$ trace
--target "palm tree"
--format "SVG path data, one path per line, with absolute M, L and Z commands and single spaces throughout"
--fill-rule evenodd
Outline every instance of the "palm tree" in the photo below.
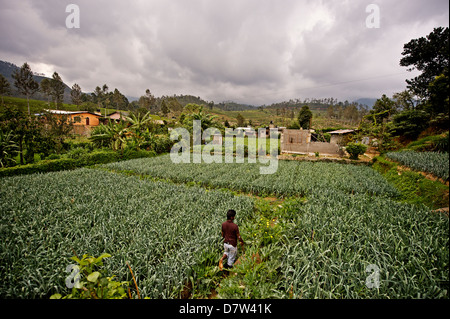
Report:
M 145 124 L 152 120 L 151 114 L 152 113 L 148 112 L 146 114 L 142 115 L 141 113 L 137 113 L 137 115 L 133 113 L 125 118 L 127 122 L 128 121 L 131 124 L 130 129 L 132 129 L 135 131 L 140 131 Z
M 203 113 L 203 107 L 202 105 L 198 111 L 199 112 L 193 113 L 188 115 L 191 121 L 196 120 L 202 121 L 201 122 L 201 124 L 202 130 L 206 129 L 209 127 L 213 126 L 214 122 L 214 119 L 218 117 L 217 115 L 212 115 L 207 113 Z
M 124 145 L 126 142 L 126 138 L 127 130 L 126 123 L 121 122 L 117 124 L 111 121 L 106 125 L 100 125 L 94 129 L 91 135 L 90 140 L 98 147 L 103 147 L 108 146 L 115 150 L 123 149 Z

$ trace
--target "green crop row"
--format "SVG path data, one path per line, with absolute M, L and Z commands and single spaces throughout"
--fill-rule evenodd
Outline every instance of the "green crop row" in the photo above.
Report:
M 432 174 L 445 180 L 449 180 L 449 153 L 427 152 L 405 151 L 399 152 L 390 152 L 385 155 L 390 159 L 396 161 L 415 170 L 420 171 L 427 172 Z
M 244 218 L 253 211 L 253 200 L 247 197 L 237 197 L 222 191 L 209 192 L 201 188 L 181 186 L 167 183 L 157 182 L 90 169 L 2 178 L 0 192 L 0 261 L 0 298 L 47 298 L 54 293 L 67 294 L 69 290 L 65 287 L 66 267 L 73 262 L 70 258 L 76 253 L 80 256 L 87 254 L 97 256 L 105 252 L 112 255 L 105 264 L 109 273 L 128 281 L 132 279 L 126 265 L 127 260 L 132 268 L 142 296 L 154 298 L 170 298 L 178 296 L 183 286 L 190 278 L 196 276 L 193 270 L 197 265 L 204 263 L 203 257 L 211 252 L 220 258 L 220 225 L 225 219 L 227 209 L 234 209 L 239 212 L 239 218 Z
M 147 175 L 158 178 L 171 180 L 180 183 L 195 182 L 205 186 L 220 188 L 226 188 L 259 194 L 274 194 L 281 197 L 296 195 L 304 195 L 329 189 L 333 189 L 352 194 L 366 194 L 391 197 L 396 197 L 399 192 L 392 186 L 377 172 L 366 166 L 346 165 L 335 163 L 315 162 L 279 161 L 276 173 L 269 175 L 260 175 L 260 167 L 268 164 L 252 163 L 213 163 L 209 164 L 203 163 L 197 163 L 177 164 L 172 162 L 169 155 L 165 155 L 153 158 L 139 159 L 107 164 L 102 166 L 110 170 L 131 172 L 141 175 Z
M 154 298 L 177 298 L 182 294 L 183 286 L 190 283 L 210 289 L 218 276 L 214 270 L 221 255 L 220 225 L 227 210 L 231 208 L 237 211 L 241 234 L 249 247 L 247 261 L 236 266 L 237 276 L 228 276 L 216 290 L 221 298 L 448 298 L 449 268 L 449 221 L 447 216 L 431 212 L 424 206 L 406 204 L 395 201 L 397 193 L 381 176 L 369 167 L 331 163 L 287 162 L 280 161 L 277 173 L 270 175 L 259 175 L 260 164 L 173 164 L 168 156 L 105 164 L 106 169 L 129 172 L 131 176 L 94 169 L 80 169 L 71 171 L 2 178 L 0 192 L 0 281 L 0 298 L 46 298 L 55 293 L 66 294 L 65 279 L 69 274 L 65 272 L 73 253 L 98 256 L 105 252 L 113 255 L 105 262 L 108 272 L 123 280 L 132 281 L 126 262 L 131 266 L 142 296 Z M 142 178 L 133 174 L 141 174 L 182 183 L 211 186 L 261 194 L 276 194 L 282 197 L 302 194 L 306 197 L 281 200 L 274 213 L 269 206 L 259 212 L 252 197 L 232 195 L 229 191 L 213 190 Z M 252 258 L 260 253 L 261 261 Z
M 288 244 L 284 246 L 281 270 L 285 279 L 281 283 L 279 289 L 291 293 L 292 298 L 418 298 L 448 298 L 449 272 L 449 221 L 447 216 L 431 213 L 427 209 L 379 197 L 369 198 L 365 195 L 347 196 L 341 193 L 330 190 L 320 194 L 313 194 L 299 210 L 299 214 L 291 217 L 291 226 L 286 234 Z M 376 277 L 378 282 L 370 280 Z

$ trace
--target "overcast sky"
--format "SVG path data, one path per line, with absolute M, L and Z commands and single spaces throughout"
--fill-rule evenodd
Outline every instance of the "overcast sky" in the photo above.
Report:
M 449 5 L 447 0 L 255 0 L 132 0 L 128 1 L 84 0 L 0 0 L 0 58 L 20 66 L 25 62 L 29 63 L 33 71 L 45 73 L 49 77 L 55 70 L 70 87 L 77 82 L 84 92 L 92 92 L 96 86 L 108 85 L 111 90 L 117 88 L 126 95 L 140 97 L 148 87 L 154 95 L 192 94 L 217 103 L 227 100 L 258 105 L 298 98 L 320 98 L 331 97 L 351 101 L 362 97 L 378 98 L 384 93 L 390 96 L 406 88 L 405 79 L 414 76 L 399 65 L 404 44 L 415 38 L 426 36 L 436 27 L 449 25 Z M 77 4 L 80 10 L 80 28 L 66 28 L 66 5 Z M 366 12 L 366 7 L 373 2 L 380 10 L 379 28 L 367 28 L 366 20 L 374 11 Z

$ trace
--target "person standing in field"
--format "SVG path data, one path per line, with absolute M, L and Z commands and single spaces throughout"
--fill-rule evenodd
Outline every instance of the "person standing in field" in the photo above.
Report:
M 244 251 L 244 242 L 240 235 L 239 231 L 239 227 L 233 222 L 237 213 L 233 210 L 228 210 L 227 215 L 227 220 L 222 224 L 222 228 L 221 232 L 224 239 L 224 253 L 222 257 L 219 262 L 219 269 L 222 270 L 224 266 L 223 267 L 223 262 L 225 258 L 227 258 L 227 262 L 225 266 L 227 268 L 231 268 L 233 265 L 236 258 L 237 252 L 237 241 L 239 240 L 242 248 Z

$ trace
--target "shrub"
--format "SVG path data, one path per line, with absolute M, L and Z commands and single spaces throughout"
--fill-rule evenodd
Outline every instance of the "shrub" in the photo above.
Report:
M 46 159 L 51 160 L 59 159 L 60 157 L 60 155 L 55 153 L 53 153 L 49 155 Z
M 350 159 L 357 160 L 359 156 L 360 155 L 364 154 L 367 149 L 367 146 L 363 144 L 359 143 L 348 143 L 346 147 L 346 151 L 349 153 L 350 157 Z
M 154 139 L 154 144 L 152 149 L 158 154 L 170 152 L 171 149 L 174 143 L 168 136 L 159 136 Z
M 88 153 L 88 150 L 83 148 L 74 148 L 67 152 L 66 155 L 69 158 L 74 159 L 78 159 L 84 156 Z
M 393 126 L 391 130 L 394 136 L 405 136 L 411 138 L 416 138 L 428 125 L 429 119 L 429 115 L 425 112 L 421 110 L 409 110 L 401 112 L 395 115 L 393 119 Z
M 130 285 L 128 281 L 124 281 L 120 282 L 115 280 L 114 276 L 108 277 L 103 266 L 103 259 L 112 256 L 105 253 L 96 258 L 86 254 L 80 259 L 75 256 L 70 258 L 78 263 L 78 265 L 72 265 L 72 274 L 68 278 L 69 280 L 72 275 L 74 281 L 71 293 L 63 297 L 59 293 L 54 294 L 49 298 L 53 299 L 122 299 L 127 298 L 126 288 Z
M 117 152 L 111 151 L 99 151 L 97 152 L 85 154 L 76 159 L 74 158 L 63 158 L 51 160 L 44 160 L 37 163 L 18 166 L 5 168 L 0 169 L 0 177 L 19 175 L 39 173 L 68 170 L 84 166 L 99 164 L 104 164 L 121 160 Z
M 152 157 L 157 155 L 155 151 L 151 151 L 141 150 L 130 148 L 126 148 L 123 153 L 121 158 L 122 160 L 126 160 L 140 158 Z

